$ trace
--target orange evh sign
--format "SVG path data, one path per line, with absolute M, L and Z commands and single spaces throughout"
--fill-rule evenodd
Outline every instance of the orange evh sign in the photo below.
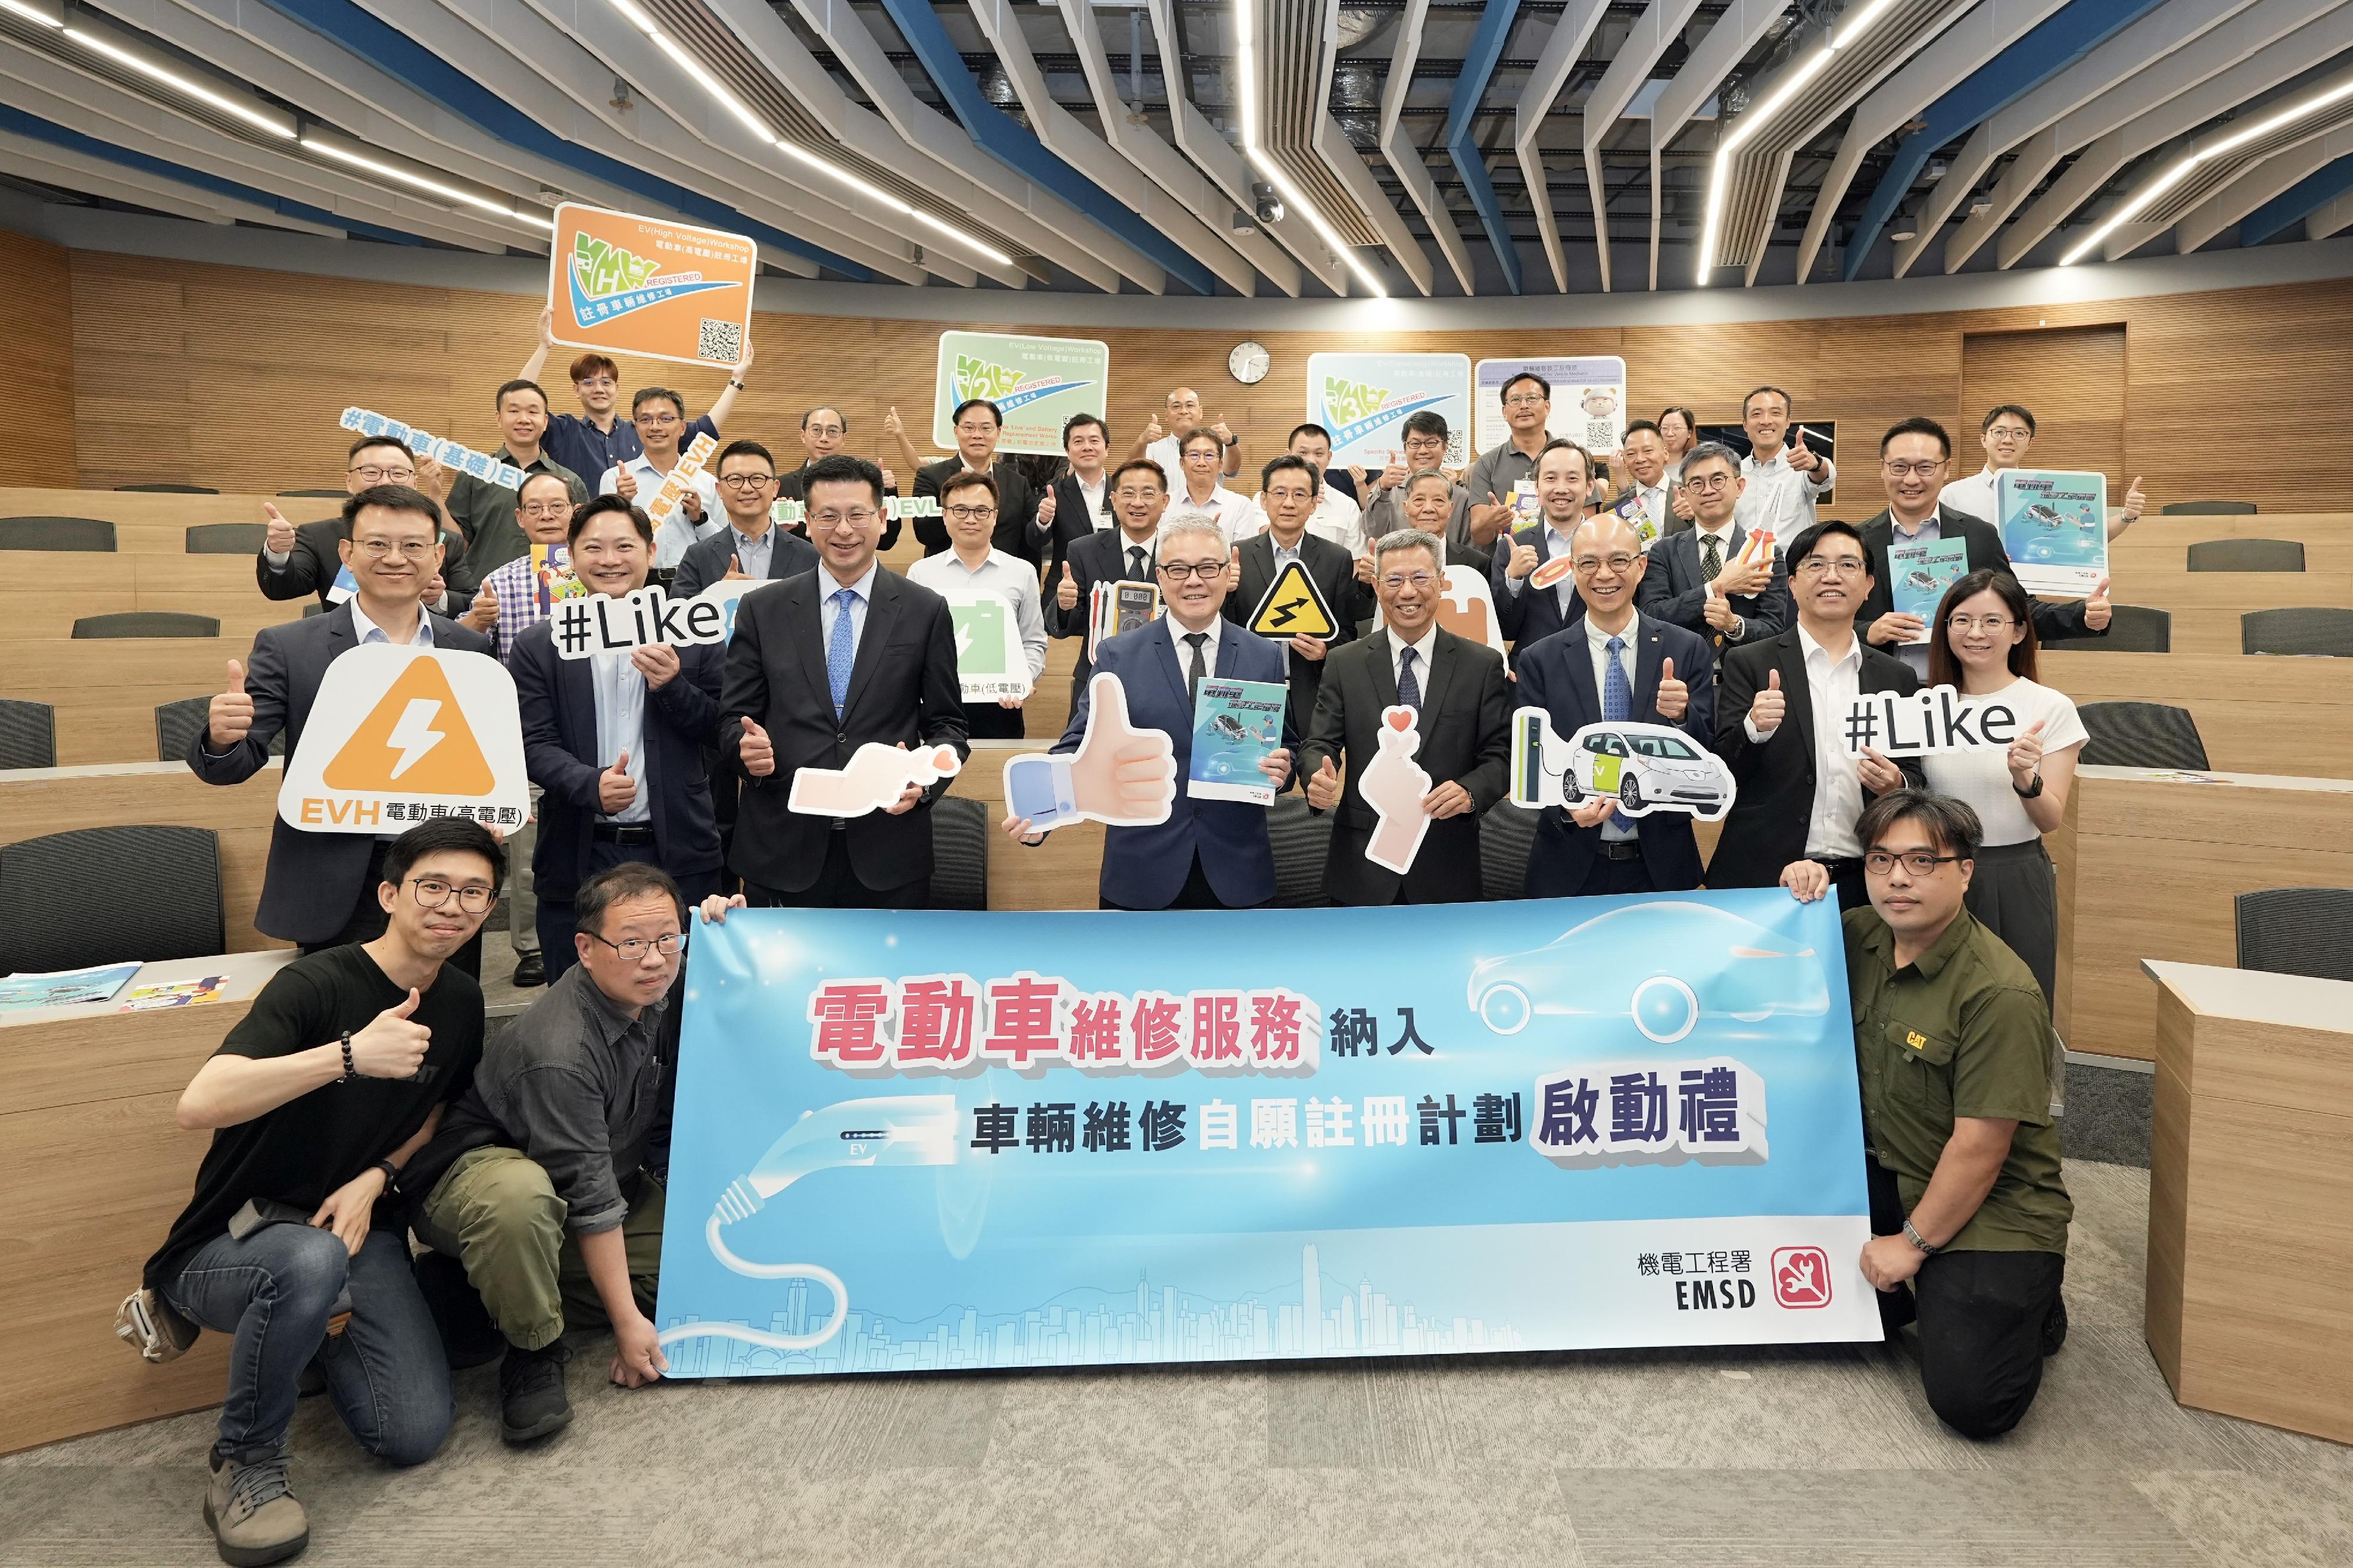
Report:
M 338 833 L 399 832 L 408 826 L 439 817 L 456 817 L 512 833 L 530 819 L 530 796 L 515 689 L 505 669 L 485 654 L 373 643 L 349 649 L 328 665 L 300 745 L 285 764 L 278 802 L 280 819 L 301 831 Z
M 554 310 L 553 335 L 558 343 L 676 362 L 733 368 L 743 361 L 758 261 L 755 243 L 745 237 L 567 203 L 554 209 L 549 302 Z

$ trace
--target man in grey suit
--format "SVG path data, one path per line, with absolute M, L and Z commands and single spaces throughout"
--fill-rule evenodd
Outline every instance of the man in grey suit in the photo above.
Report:
M 357 582 L 353 597 L 324 614 L 262 629 L 255 640 L 248 668 L 230 660 L 228 689 L 211 700 L 207 726 L 192 739 L 187 759 L 197 776 L 213 784 L 240 784 L 265 767 L 271 741 L 283 731 L 289 764 L 298 753 L 311 710 L 329 665 L 344 651 L 370 642 L 492 654 L 491 639 L 423 607 L 426 587 L 443 569 L 442 510 L 431 498 L 407 486 L 382 485 L 359 490 L 343 503 L 339 556 Z M 370 837 L 333 832 L 306 833 L 276 818 L 255 924 L 263 933 L 298 943 L 304 952 L 379 937 L 388 922 L 376 893 L 385 852 L 396 832 Z M 453 960 L 470 974 L 479 974 L 479 933 Z

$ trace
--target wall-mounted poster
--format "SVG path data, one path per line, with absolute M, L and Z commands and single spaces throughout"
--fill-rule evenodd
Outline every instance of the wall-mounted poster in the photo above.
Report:
M 1482 454 L 1507 445 L 1510 437 L 1500 399 L 1504 382 L 1524 373 L 1534 373 L 1550 386 L 1547 434 L 1576 442 L 1599 458 L 1619 450 L 1628 418 L 1626 361 L 1615 355 L 1482 359 L 1475 366 L 1473 443 Z
M 1108 345 L 1101 341 L 952 331 L 940 334 L 932 438 L 940 450 L 956 449 L 953 411 L 969 398 L 987 398 L 997 405 L 1003 422 L 997 450 L 1003 453 L 1061 455 L 1061 425 L 1071 416 L 1083 412 L 1102 416 L 1107 413 Z
M 1472 365 L 1467 355 L 1433 353 L 1320 353 L 1308 356 L 1306 419 L 1324 426 L 1331 432 L 1334 464 L 1381 469 L 1404 446 L 1403 425 L 1410 415 L 1428 408 L 1446 418 L 1450 437 L 1446 466 L 1458 467 L 1469 461 L 1472 410 Z

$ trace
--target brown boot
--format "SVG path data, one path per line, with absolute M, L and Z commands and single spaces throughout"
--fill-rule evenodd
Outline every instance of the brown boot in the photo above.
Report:
M 216 1454 L 212 1457 L 210 1482 L 204 1510 L 206 1523 L 214 1531 L 220 1557 L 237 1568 L 259 1568 L 293 1557 L 308 1546 L 308 1529 L 306 1512 L 289 1489 L 288 1461 L 282 1455 L 250 1465 L 232 1464 Z

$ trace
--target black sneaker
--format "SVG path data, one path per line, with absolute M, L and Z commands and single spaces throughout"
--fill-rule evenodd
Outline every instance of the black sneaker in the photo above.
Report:
M 539 952 L 522 954 L 511 978 L 512 984 L 518 987 L 536 987 L 544 984 L 544 971 L 543 956 Z
M 2039 1350 L 2044 1358 L 2056 1354 L 2066 1340 L 2069 1325 L 2067 1310 L 2063 1297 L 2056 1297 L 2042 1326 Z
M 535 1352 L 510 1344 L 501 1368 L 501 1437 L 511 1445 L 523 1444 L 548 1436 L 568 1426 L 573 1415 L 565 1386 L 565 1368 L 570 1355 L 559 1341 Z

